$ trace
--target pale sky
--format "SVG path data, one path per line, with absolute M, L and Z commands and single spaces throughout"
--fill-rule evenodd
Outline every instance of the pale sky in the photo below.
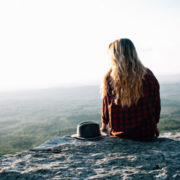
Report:
M 148 67 L 153 71 L 155 75 L 164 74 L 180 74 L 180 0 L 0 0 L 0 91 L 23 89 L 43 88 L 81 84 L 90 84 L 101 81 L 104 74 L 110 67 L 110 61 L 107 54 L 107 46 L 114 40 L 122 38 L 130 38 L 136 47 L 139 57 L 144 65 Z

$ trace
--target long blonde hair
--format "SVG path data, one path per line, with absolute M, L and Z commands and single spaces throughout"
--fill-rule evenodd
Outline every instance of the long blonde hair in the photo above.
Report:
M 115 97 L 115 104 L 121 104 L 122 107 L 126 106 L 129 107 L 134 104 L 137 104 L 138 101 L 143 95 L 142 78 L 143 80 L 145 73 L 146 75 L 146 69 L 140 61 L 137 54 L 135 47 L 131 40 L 127 39 L 121 39 L 113 42 L 109 45 L 109 49 L 112 65 L 112 66 L 109 71 L 105 74 L 103 84 L 103 98 L 107 93 L 107 79 L 110 75 L 112 78 L 113 84 L 113 88 L 116 96 Z

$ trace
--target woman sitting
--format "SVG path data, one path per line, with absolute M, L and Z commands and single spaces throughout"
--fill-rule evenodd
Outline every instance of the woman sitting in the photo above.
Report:
M 142 141 L 150 141 L 159 136 L 159 131 L 157 127 L 157 123 L 159 122 L 161 108 L 160 103 L 159 84 L 157 80 L 153 74 L 150 69 L 144 67 L 144 66 L 140 61 L 137 54 L 135 47 L 130 39 L 121 39 L 113 42 L 109 45 L 109 49 L 111 61 L 111 68 L 106 74 L 104 78 L 103 85 L 103 95 L 102 114 L 101 118 L 102 126 L 101 131 L 107 131 L 108 124 L 110 128 L 110 135 L 113 136 L 135 140 Z

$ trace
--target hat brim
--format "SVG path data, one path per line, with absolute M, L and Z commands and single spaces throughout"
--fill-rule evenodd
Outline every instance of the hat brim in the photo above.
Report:
M 107 134 L 103 133 L 101 133 L 101 135 L 96 137 L 90 138 L 86 138 L 80 137 L 76 134 L 71 135 L 72 138 L 75 138 L 81 140 L 87 140 L 92 141 L 99 140 L 107 136 Z

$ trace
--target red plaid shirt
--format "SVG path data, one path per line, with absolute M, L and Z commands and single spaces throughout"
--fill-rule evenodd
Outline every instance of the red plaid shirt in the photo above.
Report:
M 155 133 L 156 125 L 159 121 L 161 108 L 160 103 L 159 84 L 157 80 L 151 71 L 147 68 L 147 72 L 143 80 L 143 97 L 139 99 L 139 100 L 136 106 L 135 104 L 130 107 L 123 107 L 120 105 L 115 105 L 114 100 L 115 95 L 113 95 L 112 90 L 113 90 L 112 79 L 110 76 L 107 79 L 107 95 L 103 99 L 102 110 L 102 114 L 101 121 L 106 124 L 110 123 L 109 124 L 110 130 L 110 135 L 117 136 L 130 139 L 142 141 L 147 141 L 151 140 L 155 137 Z

